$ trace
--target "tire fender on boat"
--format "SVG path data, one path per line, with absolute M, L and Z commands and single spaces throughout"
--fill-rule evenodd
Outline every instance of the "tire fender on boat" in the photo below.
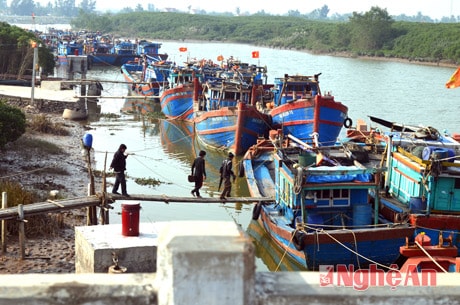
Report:
M 252 214 L 252 218 L 253 220 L 257 220 L 259 218 L 262 207 L 262 204 L 263 203 L 259 202 L 254 206 Z
M 292 242 L 296 249 L 300 251 L 304 249 L 305 247 L 305 243 L 303 237 L 305 233 L 301 231 L 297 230 L 294 230 L 292 234 Z
M 352 126 L 353 122 L 351 118 L 348 117 L 344 120 L 343 125 L 346 128 L 350 128 Z

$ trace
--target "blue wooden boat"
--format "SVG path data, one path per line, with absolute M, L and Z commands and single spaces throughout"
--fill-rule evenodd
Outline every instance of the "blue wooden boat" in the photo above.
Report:
M 335 100 L 333 96 L 328 93 L 323 95 L 320 89 L 318 78 L 319 74 L 312 76 L 295 75 L 297 76 L 286 75 L 282 78 L 276 78 L 274 87 L 272 90 L 274 96 L 270 114 L 272 118 L 274 128 L 282 129 L 284 134 L 290 134 L 304 141 L 308 141 L 313 133 L 319 134 L 318 140 L 325 145 L 331 145 L 335 143 L 343 126 L 351 124 L 350 120 L 347 115 L 348 109 L 345 105 Z
M 95 66 L 121 66 L 131 61 L 134 61 L 137 56 L 137 45 L 129 41 L 123 41 L 115 44 L 110 44 L 99 42 L 95 42 L 95 45 L 93 47 L 93 52 L 88 54 L 88 58 L 90 65 Z
M 388 218 L 400 221 L 407 221 L 416 228 L 415 234 L 424 233 L 433 240 L 442 240 L 446 242 L 451 242 L 460 249 L 460 163 L 458 159 L 460 152 L 460 143 L 448 135 L 443 134 L 432 127 L 414 127 L 412 131 L 399 131 L 377 132 L 372 133 L 373 138 L 379 137 L 373 142 L 382 141 L 388 151 L 384 156 L 388 171 L 383 182 L 385 190 L 383 194 L 371 193 L 374 197 L 378 194 L 381 212 Z
M 283 138 L 282 131 L 270 131 L 270 140 L 262 140 L 248 150 L 243 159 L 244 171 L 251 196 L 272 198 L 265 203 L 255 205 L 253 212 L 253 219 L 257 219 L 265 229 L 272 240 L 284 251 L 308 270 L 317 270 L 323 265 L 352 265 L 363 268 L 372 264 L 378 264 L 380 268 L 396 262 L 399 256 L 399 247 L 404 244 L 407 237 L 413 236 L 414 228 L 403 222 L 396 222 L 386 219 L 379 212 L 378 199 L 372 206 L 369 202 L 367 191 L 379 189 L 379 178 L 383 169 L 378 165 L 379 158 L 368 155 L 365 149 L 354 144 L 338 146 L 325 146 L 313 147 L 294 137 Z
M 162 44 L 161 43 L 151 42 L 144 40 L 139 41 L 141 42 L 122 41 L 115 44 L 108 42 L 95 40 L 86 46 L 89 61 L 91 66 L 121 66 L 140 58 L 145 55 L 148 55 L 149 63 L 154 60 L 154 62 L 167 60 L 168 56 L 167 54 L 160 54 L 159 50 Z
M 217 79 L 215 80 L 208 80 L 203 86 L 203 93 L 200 100 L 195 105 L 195 114 L 193 118 L 197 139 L 201 141 L 203 144 L 216 150 L 231 151 L 237 155 L 244 154 L 248 148 L 255 144 L 258 138 L 268 136 L 268 132 L 271 127 L 270 116 L 257 108 L 257 102 L 263 99 L 263 85 L 249 84 L 241 81 Z
M 171 70 L 172 63 L 167 61 L 156 61 L 147 55 L 144 55 L 141 60 L 139 60 L 122 65 L 121 70 L 125 80 L 127 82 L 130 96 L 138 96 L 140 99 L 127 99 L 122 109 L 136 109 L 142 113 L 149 113 L 154 111 L 155 107 L 155 103 L 159 103 L 160 99 L 159 99 L 161 87 L 168 85 L 168 76 Z
M 159 97 L 161 87 L 168 84 L 168 77 L 172 68 L 172 63 L 161 61 L 148 64 L 146 60 L 137 60 L 124 64 L 121 68 L 121 72 L 128 83 L 132 94 L 144 97 L 153 96 Z
M 162 106 L 163 112 L 168 118 L 192 121 L 194 120 L 194 112 L 200 110 L 206 110 L 206 107 L 199 106 L 197 102 L 200 96 L 209 89 L 202 88 L 208 86 L 205 82 L 217 80 L 230 81 L 261 84 L 266 77 L 266 68 L 258 67 L 254 65 L 244 64 L 239 61 L 235 61 L 227 62 L 227 66 L 220 66 L 209 60 L 188 60 L 183 67 L 176 67 L 169 76 L 168 87 L 165 87 L 161 95 L 160 100 Z
M 168 58 L 168 54 L 164 53 L 160 54 L 159 50 L 160 50 L 162 43 L 148 41 L 146 40 L 142 40 L 138 42 L 137 49 L 137 55 L 142 57 L 144 55 L 148 55 L 152 60 L 157 62 L 160 61 L 166 61 Z
M 163 114 L 169 119 L 192 121 L 193 115 L 193 100 L 198 98 L 198 94 L 200 93 L 200 84 L 203 80 L 203 73 L 195 66 L 189 65 L 184 67 L 172 67 L 170 74 L 169 72 L 167 85 L 162 88 L 160 92 L 160 103 Z

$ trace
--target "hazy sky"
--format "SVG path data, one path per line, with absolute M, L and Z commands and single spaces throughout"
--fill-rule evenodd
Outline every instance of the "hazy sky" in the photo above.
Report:
M 163 9 L 168 7 L 186 11 L 189 6 L 198 9 L 203 9 L 209 12 L 213 11 L 218 12 L 235 12 L 236 7 L 239 7 L 241 12 L 247 12 L 254 13 L 263 10 L 268 13 L 281 15 L 286 13 L 290 10 L 297 10 L 301 13 L 308 13 L 327 4 L 330 10 L 330 15 L 334 13 L 344 14 L 356 11 L 360 13 L 368 11 L 373 6 L 378 6 L 381 8 L 386 8 L 390 15 L 396 15 L 405 14 L 409 16 L 415 15 L 419 12 L 434 19 L 438 19 L 452 15 L 456 16 L 460 15 L 460 0 L 357 0 L 353 1 L 341 0 L 310 1 L 306 0 L 292 0 L 274 1 L 254 0 L 250 1 L 246 0 L 231 0 L 227 1 L 205 0 L 174 0 L 170 1 L 148 0 L 137 1 L 115 0 L 96 0 L 96 6 L 97 10 L 105 11 L 110 10 L 118 10 L 128 6 L 134 8 L 139 3 L 146 9 L 147 3 L 151 3 L 158 9 Z M 34 0 L 43 4 L 50 2 L 54 4 L 54 0 Z M 82 0 L 76 0 L 77 7 Z M 7 1 L 10 5 L 11 0 Z

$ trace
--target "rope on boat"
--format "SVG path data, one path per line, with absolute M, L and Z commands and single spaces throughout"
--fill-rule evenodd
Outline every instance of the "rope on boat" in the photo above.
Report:
M 415 243 L 429 259 L 445 273 L 448 273 L 434 258 L 422 247 L 418 241 L 415 241 Z
M 275 270 L 276 273 L 278 271 L 280 267 L 282 262 L 283 262 L 284 258 L 286 255 L 288 251 L 287 250 L 286 248 L 281 258 L 280 259 L 278 264 Z M 287 246 L 288 249 L 292 243 L 293 237 L 294 239 L 295 234 L 291 234 L 291 237 Z M 299 230 L 297 229 L 295 229 L 294 233 Z
M 312 230 L 319 231 L 316 233 L 323 233 L 330 237 L 330 238 L 343 247 L 348 250 L 352 253 L 361 258 L 364 259 L 369 262 L 375 264 L 384 268 L 388 268 L 390 270 L 394 271 L 398 271 L 398 269 L 386 266 L 375 261 L 364 256 L 350 248 L 335 238 L 325 230 L 323 229 L 316 229 L 311 227 L 305 226 L 306 227 Z M 355 241 L 356 243 L 356 238 Z

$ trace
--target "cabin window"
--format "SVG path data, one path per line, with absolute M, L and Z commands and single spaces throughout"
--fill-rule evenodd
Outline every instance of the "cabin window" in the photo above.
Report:
M 456 189 L 460 189 L 460 179 L 456 178 L 455 177 L 454 188 Z
M 317 199 L 317 205 L 320 206 L 326 207 L 333 206 L 349 206 L 350 204 L 350 190 L 348 189 L 336 189 L 332 190 L 322 190 L 316 191 Z

